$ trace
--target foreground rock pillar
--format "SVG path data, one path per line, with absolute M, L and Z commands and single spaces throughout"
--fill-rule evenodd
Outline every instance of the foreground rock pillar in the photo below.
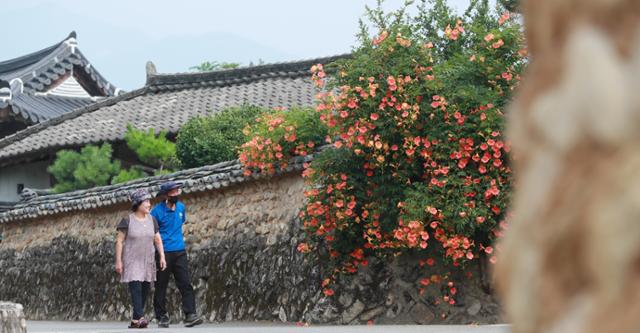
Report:
M 22 304 L 13 303 L 0 301 L 0 333 L 26 333 L 26 321 L 24 317 Z
M 640 80 L 640 0 L 523 0 L 522 5 L 531 61 L 510 111 L 508 128 L 513 145 L 515 188 L 507 231 L 501 244 L 496 269 L 497 286 L 514 333 L 634 333 L 640 330 L 640 99 L 637 91 Z

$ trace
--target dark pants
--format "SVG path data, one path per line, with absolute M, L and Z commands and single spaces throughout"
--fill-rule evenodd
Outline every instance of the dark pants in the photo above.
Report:
M 159 267 L 159 257 L 155 258 L 158 265 L 155 287 L 154 302 L 154 306 L 156 318 L 160 319 L 167 314 L 166 307 L 166 293 L 169 280 L 172 274 L 175 280 L 176 285 L 179 290 L 182 297 L 182 309 L 185 315 L 196 314 L 196 308 L 194 292 L 191 282 L 190 272 L 188 266 L 188 260 L 186 251 L 180 251 L 178 252 L 165 252 L 165 258 L 167 266 L 165 270 L 161 271 Z
M 149 293 L 150 287 L 150 282 L 132 281 L 128 283 L 131 295 L 133 308 L 133 320 L 138 320 L 144 316 L 144 309 L 147 297 Z

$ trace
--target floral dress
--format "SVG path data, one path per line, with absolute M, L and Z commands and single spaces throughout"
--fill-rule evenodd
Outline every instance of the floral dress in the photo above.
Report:
M 123 219 L 118 226 L 117 230 L 125 232 L 126 236 L 123 252 L 123 272 L 121 276 L 121 282 L 125 283 L 133 281 L 152 282 L 156 281 L 156 274 L 155 253 L 154 238 L 159 228 L 157 223 L 151 215 L 147 215 L 144 219 L 139 219 L 132 213 L 128 217 Z

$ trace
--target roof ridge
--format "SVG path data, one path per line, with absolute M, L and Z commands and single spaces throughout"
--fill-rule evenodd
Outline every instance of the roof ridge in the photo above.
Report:
M 65 45 L 65 42 L 72 38 L 76 39 L 76 32 L 72 31 L 66 38 L 59 42 L 55 44 L 40 50 L 18 57 L 4 61 L 0 61 L 0 73 L 16 70 L 36 63 L 40 61 L 49 54 L 60 47 L 60 46 Z
M 33 96 L 44 98 L 54 98 L 69 99 L 86 100 L 90 100 L 99 101 L 109 97 L 99 96 L 82 96 L 62 95 L 49 93 L 37 92 L 35 93 L 20 93 L 20 95 L 24 95 Z M 16 96 L 18 95 L 13 95 Z
M 72 119 L 91 112 L 96 111 L 103 107 L 112 105 L 118 102 L 131 99 L 141 95 L 147 91 L 147 87 L 143 87 L 138 89 L 115 96 L 105 98 L 89 105 L 71 111 L 62 115 L 28 127 L 13 134 L 0 139 L 0 149 L 25 138 L 31 135 L 47 128 L 58 124 L 70 119 Z
M 163 89 L 182 88 L 186 85 L 197 83 L 199 86 L 212 84 L 204 84 L 208 82 L 215 85 L 233 82 L 238 82 L 238 80 L 249 81 L 257 79 L 264 79 L 267 74 L 273 74 L 267 77 L 278 76 L 299 76 L 308 74 L 312 65 L 319 63 L 330 63 L 342 59 L 350 57 L 351 53 L 346 53 L 338 55 L 292 61 L 271 63 L 267 64 L 214 71 L 200 72 L 191 72 L 168 74 L 155 74 L 151 73 L 148 77 L 146 84 L 154 90 Z

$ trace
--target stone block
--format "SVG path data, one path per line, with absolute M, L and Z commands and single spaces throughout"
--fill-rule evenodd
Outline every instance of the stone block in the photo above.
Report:
M 26 321 L 24 317 L 22 304 L 13 303 L 0 301 L 0 333 L 27 333 L 26 325 Z
M 424 304 L 418 303 L 410 310 L 410 315 L 414 322 L 418 324 L 425 325 L 429 324 L 433 322 L 435 318 L 435 314 Z
M 342 315 L 342 320 L 343 324 L 349 324 L 355 319 L 363 312 L 365 308 L 365 304 L 360 301 L 361 300 L 356 300 L 349 308 L 345 309 Z
M 353 295 L 347 292 L 342 292 L 338 298 L 339 303 L 344 307 L 346 307 L 350 306 L 353 302 Z
M 480 301 L 476 300 L 475 299 L 467 309 L 467 313 L 471 316 L 476 316 L 480 311 L 482 307 L 482 305 Z
M 372 320 L 378 317 L 384 313 L 386 309 L 382 306 L 379 306 L 372 309 L 368 310 L 364 312 L 360 315 L 359 319 L 366 322 L 367 321 Z

